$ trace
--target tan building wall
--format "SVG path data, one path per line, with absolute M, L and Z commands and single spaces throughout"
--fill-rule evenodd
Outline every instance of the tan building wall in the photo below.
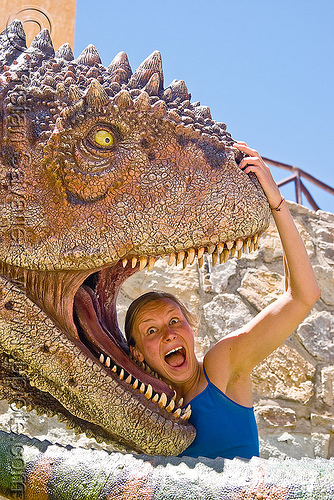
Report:
M 76 4 L 76 0 L 36 0 L 32 3 L 22 0 L 0 0 L 0 32 L 5 29 L 6 25 L 14 19 L 19 19 L 23 24 L 27 38 L 27 46 L 29 46 L 33 38 L 41 29 L 45 28 L 49 29 L 55 50 L 61 45 L 66 42 L 70 43 L 73 49 Z

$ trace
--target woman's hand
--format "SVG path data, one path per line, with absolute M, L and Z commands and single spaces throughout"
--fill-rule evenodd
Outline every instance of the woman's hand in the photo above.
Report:
M 239 165 L 240 169 L 246 173 L 253 172 L 257 177 L 267 197 L 270 206 L 273 210 L 280 204 L 282 197 L 278 187 L 271 174 L 269 167 L 265 163 L 259 153 L 255 150 L 251 148 L 244 142 L 240 141 L 237 141 L 232 145 L 249 156 L 243 158 Z

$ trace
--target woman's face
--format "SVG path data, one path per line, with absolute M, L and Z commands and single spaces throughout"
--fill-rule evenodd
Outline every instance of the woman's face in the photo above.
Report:
M 133 336 L 136 343 L 135 347 L 131 347 L 132 354 L 137 360 L 141 361 L 145 360 L 152 370 L 156 371 L 165 381 L 173 384 L 186 381 L 193 374 L 197 361 L 194 351 L 194 334 L 189 324 L 185 318 L 179 306 L 172 300 L 168 298 L 162 298 L 148 303 L 140 309 L 135 319 L 133 327 Z

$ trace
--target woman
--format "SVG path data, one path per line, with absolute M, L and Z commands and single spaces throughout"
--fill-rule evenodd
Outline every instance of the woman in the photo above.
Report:
M 191 402 L 192 412 L 190 421 L 197 429 L 196 439 L 183 455 L 197 456 L 233 458 L 237 456 L 247 458 L 259 454 L 257 430 L 252 405 L 251 370 L 281 344 L 306 316 L 320 296 L 319 288 L 304 246 L 285 202 L 267 166 L 259 154 L 239 140 L 234 146 L 247 155 L 238 166 L 246 173 L 254 171 L 266 195 L 283 245 L 285 276 L 285 292 L 243 327 L 223 338 L 207 352 L 202 363 L 198 361 L 194 352 L 194 338 L 192 320 L 184 306 L 170 294 L 146 294 L 132 303 L 127 313 L 125 328 L 132 355 L 139 361 L 144 361 L 175 389 L 178 398 L 183 398 L 185 406 Z

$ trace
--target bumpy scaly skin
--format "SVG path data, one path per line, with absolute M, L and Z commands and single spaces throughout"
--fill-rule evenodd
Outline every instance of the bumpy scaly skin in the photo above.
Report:
M 217 460 L 184 458 L 184 459 L 141 456 L 137 457 L 99 451 L 76 449 L 65 449 L 60 446 L 11 434 L 0 432 L 0 462 L 2 466 L 0 485 L 0 493 L 8 498 L 41 499 L 63 500 L 65 498 L 85 500 L 132 499 L 155 500 L 200 500 L 204 499 L 221 500 L 256 500 L 260 499 L 287 500 L 299 499 L 308 500 L 320 499 L 329 500 L 334 498 L 334 461 L 322 459 L 284 460 L 273 459 L 267 460 L 254 458 L 250 461 L 215 459 Z
M 197 255 L 200 266 L 204 251 L 212 255 L 213 263 L 225 261 L 232 254 L 256 246 L 259 234 L 268 226 L 270 209 L 255 176 L 244 174 L 237 166 L 241 154 L 232 147 L 233 141 L 224 124 L 213 121 L 208 107 L 190 103 L 190 96 L 184 82 L 175 80 L 164 90 L 160 53 L 154 51 L 133 74 L 125 53 L 118 54 L 108 68 L 103 67 L 95 47 L 89 46 L 75 61 L 69 46 L 65 44 L 55 54 L 48 32 L 43 30 L 28 49 L 24 48 L 22 26 L 15 20 L 0 36 L 1 73 L 0 86 L 2 108 L 0 200 L 0 271 L 1 277 L 0 342 L 2 381 L 0 395 L 20 405 L 58 415 L 79 432 L 84 430 L 101 440 L 115 440 L 133 449 L 156 454 L 178 454 L 188 446 L 194 437 L 194 430 L 187 422 L 189 411 L 177 406 L 170 387 L 129 360 L 116 320 L 116 297 L 122 282 L 135 271 L 154 265 L 155 259 L 167 255 L 171 263 L 192 263 Z

